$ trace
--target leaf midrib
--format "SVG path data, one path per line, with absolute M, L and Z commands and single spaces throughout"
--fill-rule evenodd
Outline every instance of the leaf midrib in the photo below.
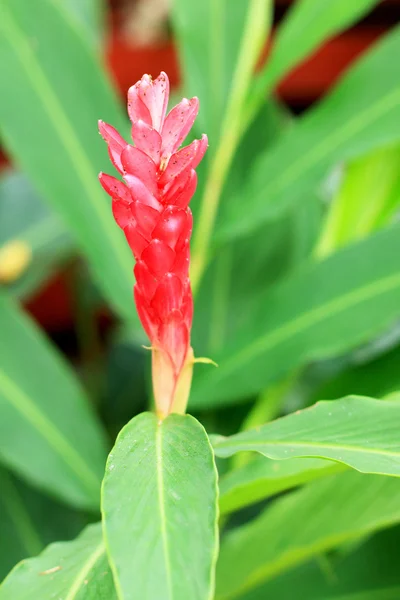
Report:
M 4 27 L 4 33 L 8 38 L 15 51 L 26 74 L 38 96 L 42 101 L 47 110 L 48 117 L 66 150 L 76 173 L 79 177 L 90 201 L 105 235 L 114 249 L 116 257 L 120 263 L 123 271 L 127 273 L 131 268 L 128 256 L 124 251 L 116 236 L 110 235 L 109 218 L 100 194 L 100 189 L 94 183 L 92 176 L 92 165 L 90 160 L 82 147 L 64 110 L 53 90 L 46 75 L 34 54 L 30 49 L 23 33 L 19 28 L 11 12 L 4 6 L 3 20 L 8 22 L 8 26 Z
M 162 543 L 165 561 L 165 568 L 168 596 L 168 598 L 173 599 L 172 579 L 171 567 L 169 557 L 170 557 L 167 527 L 167 519 L 165 507 L 164 482 L 163 471 L 162 440 L 162 422 L 156 422 L 155 427 L 155 447 L 156 469 L 157 476 L 158 502 Z
M 314 308 L 287 322 L 282 326 L 271 331 L 256 340 L 241 351 L 234 355 L 224 363 L 220 371 L 214 371 L 213 382 L 223 379 L 237 368 L 243 367 L 243 365 L 254 357 L 276 346 L 284 341 L 290 336 L 298 334 L 310 327 L 319 323 L 328 317 L 331 318 L 360 303 L 400 286 L 400 273 L 397 273 L 368 284 Z
M 61 458 L 68 468 L 77 475 L 82 487 L 86 489 L 91 498 L 96 498 L 99 492 L 100 484 L 99 478 L 88 466 L 77 451 L 54 425 L 39 409 L 22 389 L 8 377 L 4 371 L 0 368 L 0 391 L 2 390 L 5 397 L 10 403 L 33 427 L 49 445 Z
M 78 572 L 65 600 L 74 600 L 79 592 L 82 585 L 90 572 L 98 560 L 105 554 L 105 548 L 103 540 L 94 550 L 84 564 L 81 570 Z

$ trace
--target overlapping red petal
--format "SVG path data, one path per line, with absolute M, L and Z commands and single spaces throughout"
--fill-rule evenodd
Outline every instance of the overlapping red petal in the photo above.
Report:
M 191 129 L 198 113 L 199 103 L 197 98 L 184 99 L 167 114 L 169 83 L 167 75 L 163 72 L 154 80 L 147 74 L 128 90 L 128 113 L 131 120 L 133 145 L 126 142 L 113 127 L 100 121 L 99 130 L 108 145 L 111 161 L 124 179 L 124 183 L 108 175 L 100 174 L 100 182 L 113 201 L 113 213 L 116 221 L 123 230 L 136 260 L 134 271 L 136 279 L 135 300 L 140 319 L 154 349 L 163 354 L 153 359 L 153 364 L 160 372 L 159 380 L 154 383 L 155 395 L 164 412 L 168 411 L 166 404 L 170 403 L 181 371 L 190 352 L 190 334 L 193 312 L 193 303 L 189 278 L 190 239 L 192 228 L 192 215 L 188 205 L 196 189 L 197 181 L 195 169 L 203 157 L 208 143 L 206 135 L 183 148 L 179 148 Z

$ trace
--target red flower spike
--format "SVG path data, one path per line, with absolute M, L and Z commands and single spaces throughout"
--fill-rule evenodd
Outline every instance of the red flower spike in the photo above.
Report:
M 193 314 L 193 303 L 189 277 L 190 238 L 192 229 L 192 215 L 188 205 L 196 189 L 197 176 L 194 170 L 204 155 L 208 143 L 206 135 L 179 150 L 180 146 L 189 132 L 198 113 L 199 103 L 197 98 L 184 99 L 166 115 L 169 95 L 169 82 L 166 74 L 162 73 L 154 80 L 147 74 L 128 90 L 128 111 L 132 124 L 132 138 L 135 145 L 128 145 L 113 127 L 99 121 L 100 133 L 108 144 L 111 161 L 124 178 L 124 183 L 108 175 L 100 174 L 101 185 L 113 200 L 112 209 L 116 221 L 123 230 L 137 262 L 134 269 L 136 280 L 134 295 L 139 317 L 151 343 L 154 396 L 158 413 L 162 418 L 172 412 L 184 412 L 189 394 L 193 362 L 193 351 L 190 345 L 190 332 Z

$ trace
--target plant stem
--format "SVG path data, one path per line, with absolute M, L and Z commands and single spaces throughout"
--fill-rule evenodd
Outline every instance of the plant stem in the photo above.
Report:
M 233 78 L 230 96 L 223 123 L 220 141 L 216 151 L 206 183 L 196 232 L 193 243 L 193 251 L 191 271 L 191 277 L 193 292 L 197 290 L 207 262 L 207 256 L 221 194 L 225 182 L 236 150 L 243 132 L 241 125 L 242 115 L 254 68 L 271 22 L 271 0 L 252 0 L 248 12 L 239 54 Z

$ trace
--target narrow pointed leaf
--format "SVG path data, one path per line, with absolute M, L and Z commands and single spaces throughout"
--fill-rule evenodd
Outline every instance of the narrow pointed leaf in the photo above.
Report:
M 75 541 L 54 543 L 47 547 L 38 557 L 26 560 L 17 565 L 4 581 L 0 589 L 0 600 L 56 599 L 71 600 L 117 600 L 110 569 L 107 561 L 100 524 L 90 525 Z
M 5 0 L 2 4 L 0 59 L 2 67 L 2 80 L 9 82 L 0 98 L 0 129 L 7 149 L 29 177 L 44 199 L 54 207 L 75 238 L 89 262 L 102 290 L 120 314 L 132 320 L 134 313 L 132 309 L 131 274 L 133 260 L 123 238 L 112 220 L 110 203 L 98 184 L 97 173 L 107 165 L 107 151 L 97 131 L 97 118 L 111 121 L 123 131 L 124 123 L 115 98 L 102 70 L 94 49 L 83 34 L 80 24 L 65 10 L 65 4 L 59 0 L 44 0 L 38 3 L 27 3 L 23 0 Z
M 400 400 L 383 401 L 354 396 L 341 400 L 320 402 L 309 408 L 297 412 L 260 427 L 225 438 L 221 437 L 217 438 L 214 445 L 215 453 L 221 457 L 227 457 L 239 451 L 255 451 L 273 459 L 281 459 L 299 457 L 316 457 L 330 459 L 347 465 L 365 473 L 374 473 L 400 477 L 400 443 L 397 426 L 400 422 Z
M 325 358 L 341 354 L 374 337 L 392 324 L 400 316 L 400 228 L 397 224 L 355 245 L 344 249 L 318 264 L 309 264 L 259 298 L 258 306 L 243 316 L 242 324 L 233 341 L 211 356 L 220 367 L 213 370 L 202 365 L 196 366 L 194 382 L 191 397 L 192 406 L 206 406 L 227 403 L 242 399 L 256 393 L 291 370 L 312 360 Z
M 200 424 L 191 416 L 172 415 L 160 422 L 155 414 L 143 413 L 131 421 L 121 432 L 108 461 L 103 485 L 102 506 L 106 544 L 120 600 L 180 600 L 186 598 L 193 600 L 209 600 L 213 597 L 214 571 L 218 543 L 216 526 L 217 510 L 216 472 L 213 455 L 206 433 Z
M 34 324 L 5 296 L 0 296 L 0 461 L 37 487 L 44 489 L 71 504 L 97 510 L 99 503 L 100 484 L 105 460 L 105 438 L 103 429 L 92 411 L 80 385 L 66 364 Z
M 348 472 L 316 482 L 277 501 L 252 522 L 233 531 L 226 536 L 222 546 L 217 572 L 217 587 L 216 600 L 229 600 L 240 597 L 242 593 L 283 572 L 288 569 L 341 544 L 361 537 L 400 521 L 400 480 Z

